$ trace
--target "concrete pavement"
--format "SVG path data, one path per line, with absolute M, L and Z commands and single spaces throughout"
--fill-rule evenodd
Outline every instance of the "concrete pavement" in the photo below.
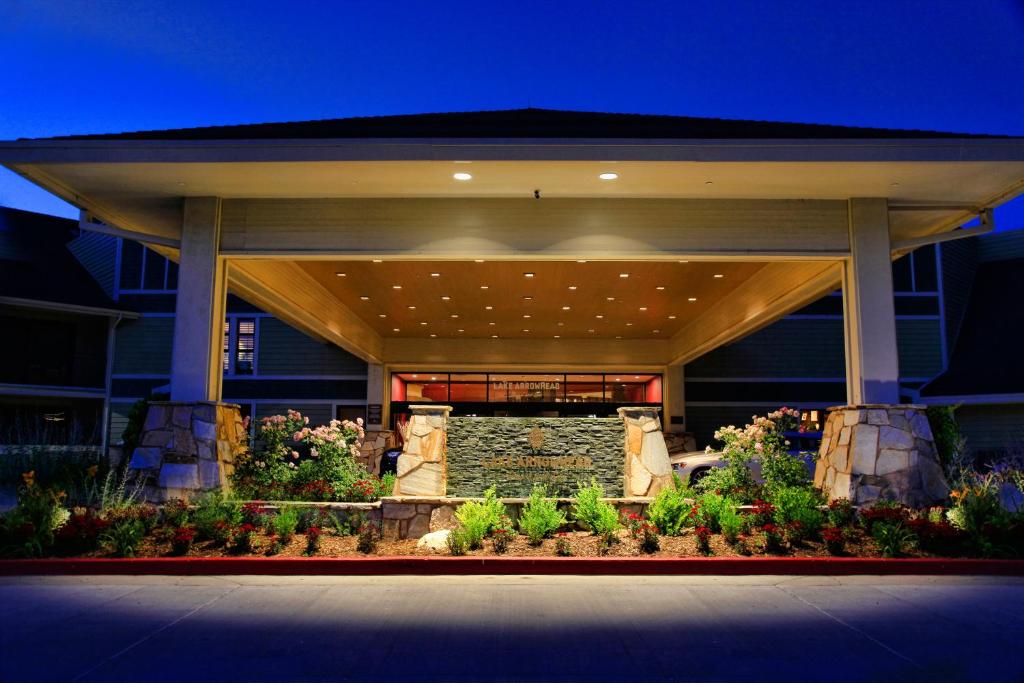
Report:
M 473 680 L 630 681 L 663 680 L 738 681 L 1023 681 L 1024 672 L 1024 579 L 973 577 L 476 577 L 28 577 L 0 579 L 0 679 L 6 683 L 54 681 L 309 681 L 332 680 L 421 681 Z

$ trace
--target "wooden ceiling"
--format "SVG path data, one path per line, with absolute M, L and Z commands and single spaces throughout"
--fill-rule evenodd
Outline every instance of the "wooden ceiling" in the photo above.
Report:
M 523 262 L 299 261 L 300 266 L 383 337 L 430 338 L 534 338 L 667 339 L 766 265 L 759 262 L 588 262 L 566 261 Z

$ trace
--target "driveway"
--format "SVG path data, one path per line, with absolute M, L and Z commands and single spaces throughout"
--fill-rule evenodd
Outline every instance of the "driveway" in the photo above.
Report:
M 474 680 L 627 681 L 666 680 L 737 681 L 1024 681 L 1024 580 L 974 577 L 583 577 L 485 576 L 481 577 L 31 577 L 0 580 L 0 681 L 308 681 L 331 680 L 420 681 Z

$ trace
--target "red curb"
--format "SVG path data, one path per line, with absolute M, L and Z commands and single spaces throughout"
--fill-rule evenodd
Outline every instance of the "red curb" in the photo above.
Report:
M 963 575 L 1024 576 L 1024 560 L 910 558 L 905 559 L 855 558 L 525 558 L 396 556 L 357 558 L 151 558 L 109 559 L 105 558 L 0 560 L 0 576 L 45 575 L 342 575 L 356 576 L 377 575 L 674 575 Z

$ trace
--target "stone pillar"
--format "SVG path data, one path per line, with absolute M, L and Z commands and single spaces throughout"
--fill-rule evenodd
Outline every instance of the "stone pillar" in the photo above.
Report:
M 139 441 L 129 463 L 129 473 L 145 481 L 145 497 L 152 502 L 162 502 L 171 498 L 189 498 L 198 493 L 227 488 L 229 475 L 233 472 L 235 457 L 247 448 L 247 436 L 238 405 L 214 402 L 172 402 L 151 402 Z
M 360 450 L 359 460 L 364 464 L 369 472 L 379 474 L 382 456 L 385 450 L 394 444 L 394 433 L 388 429 L 379 431 L 367 429 L 364 438 L 359 446 Z
M 825 492 L 830 500 L 845 498 L 858 505 L 869 505 L 878 500 L 895 500 L 915 508 L 944 503 L 950 491 L 940 464 L 924 406 L 910 405 L 860 404 L 830 408 L 815 469 L 814 484 Z
M 627 497 L 646 497 L 653 496 L 662 489 L 672 486 L 671 468 L 667 449 L 658 414 L 660 408 L 652 407 L 620 407 L 617 412 L 623 420 L 625 429 L 625 473 L 624 492 Z
M 438 405 L 413 405 L 408 407 L 412 414 L 408 422 L 401 428 L 404 442 L 402 454 L 398 458 L 394 496 L 444 496 L 446 489 L 446 440 L 448 416 L 453 407 Z

